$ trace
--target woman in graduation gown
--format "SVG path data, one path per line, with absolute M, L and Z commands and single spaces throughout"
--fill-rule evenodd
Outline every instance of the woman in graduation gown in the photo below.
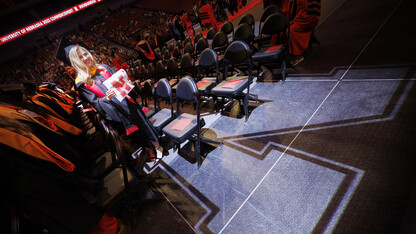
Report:
M 107 65 L 103 64 L 97 64 L 90 52 L 81 46 L 73 46 L 69 52 L 69 57 L 71 64 L 77 72 L 76 85 L 78 91 L 99 113 L 102 117 L 109 121 L 114 122 L 123 127 L 127 136 L 129 136 L 140 145 L 148 149 L 152 154 L 153 150 L 149 149 L 156 149 L 156 156 L 153 152 L 152 160 L 157 161 L 163 157 L 163 149 L 160 145 L 158 139 L 158 135 L 152 125 L 148 120 L 138 104 L 134 101 L 137 95 L 133 89 L 121 102 L 115 97 L 116 93 L 113 89 L 107 89 L 103 82 L 115 73 L 113 69 Z

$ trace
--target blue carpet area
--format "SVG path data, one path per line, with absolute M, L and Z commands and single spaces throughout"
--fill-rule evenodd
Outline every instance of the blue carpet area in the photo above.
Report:
M 286 82 L 269 82 L 255 83 L 250 92 L 266 102 L 261 104 L 252 103 L 248 120 L 230 111 L 222 115 L 212 114 L 212 109 L 206 108 L 206 118 L 211 120 L 205 127 L 206 136 L 224 142 L 220 147 L 203 145 L 204 157 L 202 165 L 198 170 L 191 156 L 184 156 L 173 152 L 150 174 L 157 188 L 164 196 L 164 206 L 150 205 L 149 217 L 155 217 L 169 210 L 169 217 L 158 225 L 158 233 L 174 233 L 173 226 L 182 233 L 319 233 L 324 232 L 347 233 L 415 233 L 415 194 L 416 91 L 415 85 L 416 51 L 414 44 L 416 40 L 416 24 L 411 19 L 416 5 L 413 1 L 375 0 L 348 0 L 316 29 L 315 33 L 322 46 L 314 47 L 304 62 L 291 69 Z M 133 233 L 147 233 L 146 225 L 142 225 Z M 233 108 L 241 109 L 234 103 Z

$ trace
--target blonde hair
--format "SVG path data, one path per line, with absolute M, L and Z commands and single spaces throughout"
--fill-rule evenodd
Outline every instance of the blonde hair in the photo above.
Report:
M 74 67 L 77 72 L 77 77 L 83 82 L 89 85 L 93 83 L 90 72 L 90 67 L 88 67 L 80 58 L 78 53 L 82 53 L 86 52 L 91 59 L 92 64 L 92 68 L 99 69 L 103 69 L 105 68 L 97 64 L 95 60 L 89 51 L 83 47 L 76 45 L 71 48 L 69 52 L 69 57 L 72 67 Z

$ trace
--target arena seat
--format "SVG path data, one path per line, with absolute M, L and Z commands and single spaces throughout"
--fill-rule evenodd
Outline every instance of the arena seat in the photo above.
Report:
M 289 25 L 289 20 L 287 16 L 282 13 L 276 13 L 269 16 L 264 23 L 261 30 L 261 34 L 258 46 L 259 51 L 253 55 L 253 62 L 258 62 L 258 75 L 260 72 L 261 66 L 267 64 L 280 64 L 282 77 L 282 80 L 285 81 L 286 75 L 286 63 L 288 52 L 288 46 L 287 44 L 288 40 L 288 36 L 287 32 Z M 282 41 L 278 41 L 279 43 L 275 45 L 265 47 L 263 44 L 263 35 L 270 36 L 275 34 L 281 35 Z
M 219 142 L 213 141 L 203 137 L 200 132 L 200 129 L 205 125 L 204 120 L 200 118 L 200 105 L 199 94 L 197 86 L 193 78 L 189 77 L 183 77 L 179 82 L 177 86 L 176 95 L 176 113 L 177 117 L 171 122 L 163 128 L 163 133 L 175 142 L 179 150 L 180 148 L 180 144 L 188 140 L 193 142 L 195 151 L 194 151 L 198 169 L 202 163 L 200 152 L 201 142 L 205 142 L 215 144 L 222 144 Z M 180 102 L 184 101 L 196 103 L 196 115 L 185 113 L 180 114 Z

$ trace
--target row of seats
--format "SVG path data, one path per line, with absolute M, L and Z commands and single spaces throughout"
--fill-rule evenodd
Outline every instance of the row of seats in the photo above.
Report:
M 235 41 L 229 45 L 224 54 L 223 59 L 225 72 L 223 72 L 224 76 L 222 81 L 220 81 L 219 68 L 219 61 L 217 52 L 211 48 L 207 48 L 200 54 L 198 62 L 198 77 L 193 77 L 188 75 L 168 80 L 168 78 L 161 78 L 158 82 L 154 84 L 149 80 L 143 82 L 142 92 L 153 93 L 155 101 L 155 113 L 148 118 L 160 135 L 164 135 L 171 139 L 179 149 L 181 144 L 187 140 L 191 140 L 195 145 L 195 154 L 199 168 L 201 164 L 200 151 L 200 142 L 219 143 L 205 138 L 201 136 L 200 131 L 205 122 L 200 118 L 200 104 L 202 96 L 214 97 L 214 99 L 222 98 L 242 100 L 246 121 L 248 117 L 248 103 L 249 99 L 259 100 L 250 96 L 250 85 L 252 82 L 252 62 L 250 48 L 244 41 Z M 227 77 L 227 69 L 229 65 L 241 67 L 241 65 L 245 66 L 248 71 L 247 76 L 241 75 L 236 75 Z M 180 108 L 180 103 L 185 102 L 196 103 L 196 115 L 188 113 L 181 113 Z M 202 70 L 214 68 L 215 77 L 202 77 Z M 160 99 L 167 99 L 170 104 L 170 108 L 160 109 Z M 186 58 L 192 58 L 189 53 L 182 56 L 181 62 Z M 176 112 L 174 109 L 174 97 L 176 100 Z M 169 61 L 173 61 L 172 57 Z M 174 79 L 175 83 L 171 82 Z
M 221 82 L 220 75 L 222 73 L 224 82 L 232 78 L 227 78 L 235 70 L 228 71 L 228 67 L 224 65 L 225 63 L 232 64 L 233 68 L 238 67 L 236 63 L 241 65 L 242 61 L 233 61 L 233 58 L 224 61 L 223 59 L 227 49 L 229 54 L 238 52 L 231 52 L 229 40 L 224 32 L 220 31 L 215 34 L 212 41 L 211 48 L 207 39 L 209 35 L 205 38 L 197 35 L 199 38 L 196 44 L 192 45 L 191 41 L 187 42 L 182 50 L 177 45 L 172 53 L 174 57 L 170 57 L 169 49 L 165 51 L 167 55 L 161 60 L 158 61 L 155 69 L 149 69 L 151 81 L 157 87 L 157 81 L 162 78 L 167 78 L 175 91 L 178 79 L 187 75 L 195 78 L 199 85 L 201 85 L 200 91 L 205 95 L 213 94 L 214 96 L 226 93 L 224 90 L 220 91 L 212 87 Z M 243 53 L 242 51 L 246 50 L 247 56 L 238 54 L 239 58 L 247 58 L 248 63 L 245 67 L 251 84 L 252 80 L 252 73 L 253 69 L 257 69 L 259 75 L 262 64 L 281 64 L 283 82 L 285 78 L 287 47 L 286 43 L 288 24 L 287 17 L 281 13 L 276 13 L 269 16 L 263 25 L 262 30 L 263 33 L 260 37 L 256 47 L 254 44 L 254 37 L 252 34 L 252 27 L 244 22 L 240 24 L 234 34 L 233 42 L 244 42 L 239 44 L 242 50 L 237 53 Z M 264 40 L 263 36 L 276 34 L 283 35 L 282 44 L 272 45 Z M 214 79 L 207 80 L 202 78 L 202 71 L 208 74 L 208 68 L 216 67 L 214 77 Z M 149 91 L 145 92 L 145 98 L 149 96 Z M 197 53 L 203 49 L 202 53 Z M 152 85 L 147 86 L 152 88 Z
M 126 205 L 130 206 L 130 199 L 129 195 L 138 185 L 142 185 L 138 177 L 138 173 L 128 168 L 122 142 L 118 133 L 85 103 L 76 100 L 50 85 L 41 88 L 27 101 L 12 101 L 0 104 L 0 148 L 2 152 L 0 160 L 2 178 L 8 178 L 3 180 L 1 186 L 6 189 L 3 194 L 6 198 L 1 203 L 21 217 L 29 217 L 36 225 L 57 233 L 88 233 L 98 223 L 104 212 Z

